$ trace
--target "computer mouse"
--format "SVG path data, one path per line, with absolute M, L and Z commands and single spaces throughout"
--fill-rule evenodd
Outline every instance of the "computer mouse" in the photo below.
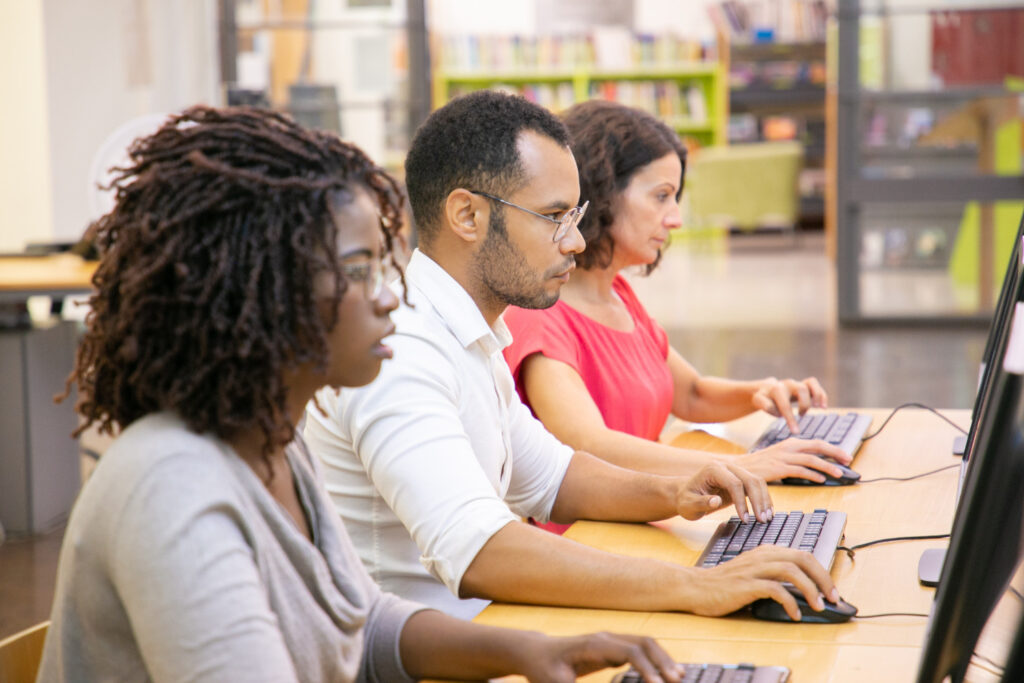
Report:
M 821 611 L 817 611 L 810 607 L 801 593 L 787 586 L 797 602 L 802 618 L 800 623 L 840 623 L 848 621 L 857 614 L 857 608 L 841 599 L 836 605 L 824 599 L 825 608 Z M 780 603 L 766 598 L 755 601 L 751 606 L 752 615 L 756 618 L 770 621 L 793 622 Z
M 842 470 L 842 475 L 837 478 L 823 472 L 825 476 L 825 481 L 820 483 L 809 479 L 796 477 L 788 477 L 781 480 L 781 484 L 790 485 L 817 486 L 842 486 L 855 484 L 862 476 L 857 472 L 844 465 L 831 461 L 831 462 Z

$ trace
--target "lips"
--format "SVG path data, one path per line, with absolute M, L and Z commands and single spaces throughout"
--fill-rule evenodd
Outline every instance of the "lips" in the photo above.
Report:
M 393 350 L 388 346 L 383 343 L 383 339 L 394 334 L 396 329 L 393 323 L 391 324 L 385 333 L 378 340 L 373 349 L 373 353 L 379 357 L 385 359 L 391 359 L 393 356 Z
M 552 277 L 559 278 L 563 278 L 568 279 L 571 272 L 575 270 L 575 262 L 568 267 L 568 268 Z

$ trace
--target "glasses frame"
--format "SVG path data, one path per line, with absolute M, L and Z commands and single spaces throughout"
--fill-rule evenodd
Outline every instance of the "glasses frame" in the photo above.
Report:
M 556 219 L 539 213 L 484 191 L 468 190 L 473 194 L 479 195 L 501 203 L 556 224 L 555 231 L 552 238 L 552 242 L 560 242 L 571 230 L 579 225 L 589 205 L 589 200 L 583 204 L 572 208 L 566 211 L 561 218 Z
M 368 300 L 373 301 L 378 299 L 383 290 L 386 266 L 385 258 L 382 254 L 379 258 L 371 258 L 364 262 L 354 263 L 340 263 L 340 269 L 347 280 L 354 283 L 360 281 L 363 285 L 365 294 Z

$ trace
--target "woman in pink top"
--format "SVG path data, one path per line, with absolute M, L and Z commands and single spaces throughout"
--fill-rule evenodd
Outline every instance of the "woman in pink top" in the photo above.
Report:
M 726 422 L 760 409 L 785 418 L 796 427 L 791 402 L 797 402 L 799 412 L 827 405 L 827 394 L 815 378 L 741 381 L 703 376 L 669 345 L 665 331 L 649 317 L 620 271 L 630 266 L 646 266 L 648 273 L 657 265 L 670 230 L 681 225 L 678 201 L 682 193 L 686 153 L 677 135 L 651 115 L 615 103 L 594 100 L 574 106 L 565 115 L 580 176 L 581 198 L 591 203 L 579 227 L 588 245 L 577 257 L 577 267 L 554 307 L 544 310 L 509 309 L 504 315 L 515 341 L 504 351 L 522 398 L 552 433 L 567 444 L 628 468 L 676 474 L 704 465 L 715 456 L 656 443 L 669 414 L 694 422 Z M 795 476 L 824 481 L 823 471 L 839 477 L 839 468 L 816 455 L 827 455 L 846 465 L 850 459 L 843 451 L 820 440 L 791 439 L 761 451 L 737 457 L 740 465 L 769 481 Z

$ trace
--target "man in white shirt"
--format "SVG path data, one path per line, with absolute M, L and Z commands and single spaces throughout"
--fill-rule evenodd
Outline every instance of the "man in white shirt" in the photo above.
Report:
M 323 390 L 316 397 L 326 416 L 310 404 L 304 438 L 324 465 L 328 489 L 369 572 L 386 590 L 468 619 L 491 601 L 641 610 L 677 610 L 709 615 L 727 614 L 762 596 L 780 601 L 793 619 L 800 618 L 796 602 L 781 584 L 790 581 L 820 610 L 823 595 L 839 599 L 828 573 L 809 554 L 782 548 L 760 548 L 711 570 L 605 553 L 523 523 L 522 517 L 568 522 L 578 519 L 648 521 L 680 514 L 692 520 L 732 502 L 742 515 L 749 504 L 762 522 L 773 516 L 765 482 L 738 467 L 713 463 L 690 479 L 652 475 L 619 468 L 557 442 L 521 403 L 501 352 L 511 339 L 500 315 L 509 304 L 540 309 L 554 304 L 585 243 L 576 227 L 580 213 L 578 175 L 564 126 L 551 113 L 518 97 L 483 91 L 461 97 L 432 114 L 417 134 L 406 160 L 406 178 L 420 242 L 405 273 L 409 302 L 392 315 L 398 332 L 387 340 L 395 355 L 372 384 L 359 389 Z

